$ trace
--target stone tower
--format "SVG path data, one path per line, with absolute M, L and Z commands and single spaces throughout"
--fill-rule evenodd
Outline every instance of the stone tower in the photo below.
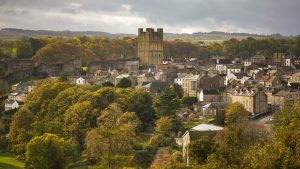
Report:
M 138 31 L 138 58 L 140 58 L 141 65 L 142 64 L 149 65 L 153 65 L 162 63 L 163 59 L 163 29 L 159 28 L 158 28 L 156 33 L 153 28 L 146 28 L 146 32 L 143 31 L 143 28 L 139 28 Z

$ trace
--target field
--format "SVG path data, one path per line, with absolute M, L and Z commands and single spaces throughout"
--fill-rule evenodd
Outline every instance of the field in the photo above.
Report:
M 0 153 L 0 169 L 20 169 L 24 168 L 24 163 L 16 160 L 14 155 L 10 153 Z

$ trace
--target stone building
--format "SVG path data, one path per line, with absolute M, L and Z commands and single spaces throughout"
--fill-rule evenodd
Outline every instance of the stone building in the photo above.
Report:
M 146 28 L 146 32 L 143 31 L 143 28 L 139 28 L 138 31 L 138 56 L 140 59 L 141 64 L 152 65 L 158 64 L 162 63 L 163 59 L 163 29 L 159 28 L 158 28 L 156 33 L 153 28 Z
M 248 112 L 255 114 L 263 113 L 267 111 L 268 108 L 267 95 L 263 92 L 261 88 L 252 88 L 250 89 L 235 89 L 230 95 L 230 102 L 233 103 L 237 102 L 243 105 Z

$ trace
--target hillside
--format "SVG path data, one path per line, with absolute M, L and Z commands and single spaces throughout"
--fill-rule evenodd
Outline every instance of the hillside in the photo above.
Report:
M 0 40 L 13 40 L 24 37 L 66 37 L 85 36 L 94 37 L 101 36 L 109 38 L 116 38 L 131 37 L 133 38 L 137 36 L 134 34 L 125 34 L 127 33 L 114 34 L 106 32 L 96 31 L 71 31 L 67 30 L 63 31 L 41 30 L 28 30 L 12 28 L 4 28 L 0 30 Z M 198 32 L 190 34 L 184 33 L 164 33 L 164 40 L 172 40 L 179 39 L 190 42 L 199 41 L 204 41 L 211 42 L 222 41 L 232 39 L 245 39 L 249 37 L 252 37 L 256 39 L 268 38 L 272 37 L 273 38 L 289 38 L 283 36 L 279 34 L 267 35 L 263 35 L 244 33 L 235 33 L 221 32 L 214 31 L 210 32 Z

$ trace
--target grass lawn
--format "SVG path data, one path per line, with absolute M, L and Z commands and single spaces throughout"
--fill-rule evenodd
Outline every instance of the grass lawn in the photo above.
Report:
M 19 161 L 15 159 L 15 156 L 11 153 L 0 153 L 0 169 L 20 169 L 24 168 L 24 163 Z

